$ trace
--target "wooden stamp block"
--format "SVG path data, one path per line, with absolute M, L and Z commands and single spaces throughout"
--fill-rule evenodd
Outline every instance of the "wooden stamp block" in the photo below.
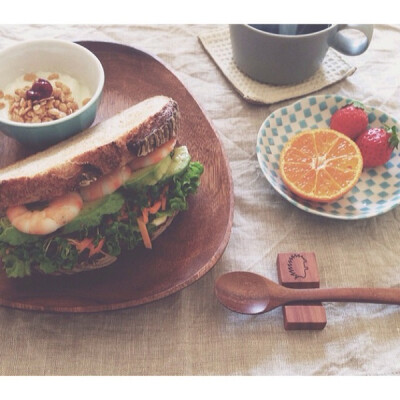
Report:
M 310 252 L 295 252 L 291 253 L 279 253 L 277 257 L 278 278 L 280 283 L 284 286 L 292 288 L 318 288 L 320 285 L 320 281 L 315 253 Z M 284 326 L 286 330 L 323 330 L 327 322 L 325 309 L 321 303 L 294 304 L 283 306 Z

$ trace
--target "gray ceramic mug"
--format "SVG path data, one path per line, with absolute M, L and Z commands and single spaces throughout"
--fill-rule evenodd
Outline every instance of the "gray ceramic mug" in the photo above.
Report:
M 281 25 L 236 25 L 230 25 L 230 34 L 234 61 L 240 70 L 250 77 L 260 82 L 278 85 L 293 84 L 298 83 L 312 76 L 319 68 L 330 46 L 342 54 L 354 56 L 361 54 L 366 51 L 371 41 L 373 30 L 373 25 L 315 25 L 295 25 L 291 24 Z M 353 29 L 363 32 L 363 37 L 346 34 L 345 29 Z

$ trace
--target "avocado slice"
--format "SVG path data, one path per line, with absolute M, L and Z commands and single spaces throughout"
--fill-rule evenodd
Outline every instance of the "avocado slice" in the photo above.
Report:
M 189 164 L 191 159 L 191 157 L 186 146 L 181 146 L 174 149 L 173 156 L 168 155 L 156 164 L 134 171 L 124 185 L 128 190 L 136 190 L 146 186 L 154 185 L 162 180 L 165 180 L 175 175 L 178 175 L 185 171 Z
M 170 165 L 172 161 L 169 154 L 156 164 L 134 171 L 124 185 L 128 190 L 137 189 L 142 187 L 156 184 L 164 176 Z
M 122 194 L 118 192 L 115 192 L 97 200 L 85 203 L 77 217 L 63 227 L 61 232 L 64 234 L 78 231 L 85 227 L 95 226 L 100 224 L 102 216 L 117 213 L 122 207 L 125 201 L 125 200 Z
M 172 176 L 180 174 L 186 170 L 191 160 L 191 157 L 186 146 L 181 146 L 174 149 L 174 151 L 171 163 L 163 178 L 166 179 Z

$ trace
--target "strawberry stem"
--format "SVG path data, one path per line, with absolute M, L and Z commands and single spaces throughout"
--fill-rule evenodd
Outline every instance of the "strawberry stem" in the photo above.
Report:
M 359 108 L 365 110 L 365 106 L 360 102 L 355 100 L 351 102 L 350 105 L 352 105 L 357 108 Z
M 395 126 L 391 126 L 393 127 L 386 127 L 386 129 L 390 136 L 389 139 L 389 143 L 392 148 L 397 148 L 399 144 L 399 138 L 397 133 L 397 127 Z

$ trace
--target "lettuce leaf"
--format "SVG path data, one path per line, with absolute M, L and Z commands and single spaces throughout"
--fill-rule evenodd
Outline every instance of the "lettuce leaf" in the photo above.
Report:
M 173 177 L 173 185 L 169 194 L 168 204 L 168 208 L 172 211 L 178 211 L 187 210 L 188 206 L 187 202 L 187 198 L 190 194 L 194 194 L 197 190 L 199 186 L 200 182 L 200 178 L 204 170 L 203 165 L 198 162 L 190 162 L 188 167 L 186 171 L 182 175 Z
M 123 248 L 130 250 L 136 247 L 142 240 L 140 232 L 136 220 L 132 219 L 126 221 L 122 221 L 114 220 L 111 224 L 104 227 L 104 236 L 106 239 L 104 247 L 104 251 L 109 254 L 113 256 L 118 256 L 121 252 Z
M 0 219 L 0 242 L 3 242 L 13 246 L 17 246 L 26 243 L 33 242 L 37 241 L 40 236 L 27 234 L 20 231 L 15 228 L 5 216 Z
M 76 249 L 66 238 L 60 237 L 54 237 L 46 238 L 40 237 L 34 242 L 26 242 L 18 246 L 9 246 L 4 243 L 0 242 L 0 255 L 8 277 L 23 277 L 31 274 L 31 269 L 35 266 L 46 273 L 51 273 L 63 268 L 69 269 L 78 263 L 78 253 Z
M 7 276 L 11 278 L 20 278 L 31 275 L 30 264 L 14 255 L 2 254 L 1 250 L 0 253 L 2 256 L 3 265 L 6 271 Z

